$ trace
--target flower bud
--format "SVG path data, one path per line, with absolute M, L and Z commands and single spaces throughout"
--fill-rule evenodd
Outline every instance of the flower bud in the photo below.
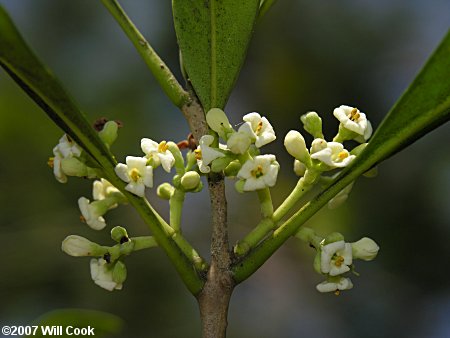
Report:
M 309 113 L 302 115 L 300 119 L 303 124 L 305 130 L 315 138 L 323 138 L 322 127 L 322 121 L 318 114 L 315 112 L 309 112 Z
M 232 135 L 228 138 L 227 145 L 228 149 L 235 154 L 242 154 L 246 153 L 249 148 L 251 143 L 252 143 L 251 139 L 247 133 L 241 132 L 237 132 L 230 134 Z
M 158 186 L 157 191 L 157 196 L 163 199 L 168 200 L 170 199 L 175 189 L 172 185 L 166 182 Z
M 128 241 L 129 240 L 128 235 L 126 229 L 120 226 L 115 226 L 111 231 L 111 238 L 118 243 L 122 243 L 121 244 Z
M 302 135 L 298 131 L 292 130 L 285 136 L 284 144 L 289 154 L 296 158 L 298 160 L 306 164 L 310 161 L 309 153 L 306 147 L 305 141 Z
M 192 190 L 194 189 L 199 185 L 200 181 L 200 175 L 195 171 L 188 171 L 182 176 L 181 181 L 181 186 L 186 190 Z
M 341 233 L 335 232 L 331 233 L 325 238 L 325 244 L 333 243 L 335 242 L 344 241 L 344 237 Z
M 246 181 L 241 179 L 242 180 L 238 180 L 235 184 L 235 189 L 240 193 L 244 193 L 244 186 Z
M 227 131 L 233 130 L 226 115 L 224 111 L 218 108 L 213 108 L 208 111 L 206 115 L 206 119 L 207 123 L 211 129 L 219 134 L 219 136 L 225 139 Z
M 107 249 L 83 237 L 75 235 L 70 235 L 63 240 L 61 249 L 67 254 L 74 257 L 93 256 L 102 256 L 107 250 Z
M 103 128 L 98 134 L 101 140 L 109 147 L 112 145 L 117 138 L 118 134 L 118 124 L 114 121 L 109 121 L 104 124 Z
M 222 172 L 230 163 L 233 159 L 227 156 L 223 157 L 221 157 L 214 160 L 212 162 L 210 166 L 212 171 L 218 173 L 218 172 Z
M 229 177 L 233 177 L 237 176 L 238 173 L 242 166 L 240 162 L 238 160 L 234 160 L 236 161 L 232 161 L 225 169 L 224 172 L 225 176 Z
M 357 242 L 351 243 L 352 247 L 352 251 L 353 257 L 357 259 L 361 259 L 367 261 L 373 260 L 376 257 L 379 250 L 379 246 L 376 243 L 376 242 L 369 238 L 365 237 L 364 237 Z
M 88 176 L 87 166 L 78 159 L 79 158 L 73 157 L 67 157 L 69 158 L 65 158 L 61 159 L 61 168 L 64 174 L 68 176 L 70 176 L 83 177 Z
M 306 171 L 306 167 L 305 164 L 296 159 L 294 161 L 294 171 L 297 176 L 302 177 L 303 177 Z
M 126 267 L 124 263 L 120 261 L 117 261 L 114 266 L 113 270 L 112 271 L 112 280 L 118 284 L 118 285 L 122 285 L 123 283 L 126 279 L 127 275 L 127 271 Z

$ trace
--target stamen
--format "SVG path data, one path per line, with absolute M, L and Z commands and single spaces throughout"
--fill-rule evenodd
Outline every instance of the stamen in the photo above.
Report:
M 195 148 L 194 153 L 196 160 L 202 160 L 202 154 L 201 149 L 196 149 Z
M 86 221 L 85 217 L 82 215 L 81 214 L 79 218 L 82 223 L 86 223 Z
M 135 168 L 133 168 L 130 173 L 129 175 L 131 179 L 135 182 L 136 182 L 140 179 L 141 175 L 139 171 Z
M 158 152 L 163 153 L 167 151 L 168 150 L 168 146 L 166 141 L 163 141 L 159 143 L 158 148 Z
M 357 108 L 353 108 L 349 115 L 350 116 L 348 116 L 351 121 L 357 121 L 360 117 L 360 113 L 359 113 Z
M 337 290 L 333 293 L 337 296 L 341 295 L 340 294 L 340 290 Z
M 260 132 L 263 126 L 263 122 L 261 121 L 260 121 L 257 126 L 256 131 L 256 133 Z
M 342 256 L 338 256 L 335 260 L 334 263 L 337 267 L 341 267 L 344 262 L 344 258 Z
M 264 175 L 263 173 L 263 169 L 261 165 L 258 165 L 257 168 L 251 171 L 251 175 L 256 178 L 258 178 Z
M 346 150 L 342 151 L 338 154 L 338 158 L 341 160 L 343 160 L 349 156 L 349 155 L 348 151 L 344 151 Z
M 54 157 L 50 157 L 47 163 L 47 164 L 50 168 L 54 168 Z

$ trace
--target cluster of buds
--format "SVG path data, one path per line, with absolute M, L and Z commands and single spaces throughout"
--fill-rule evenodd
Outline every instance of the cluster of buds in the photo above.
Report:
M 313 230 L 303 226 L 297 234 L 297 237 L 308 243 L 317 250 L 314 262 L 314 269 L 320 274 L 326 277 L 326 280 L 317 285 L 316 288 L 319 292 L 334 292 L 338 295 L 341 290 L 348 290 L 352 288 L 353 284 L 350 278 L 345 276 L 348 272 L 352 272 L 356 274 L 353 262 L 357 259 L 368 261 L 372 260 L 378 255 L 379 247 L 372 239 L 365 237 L 356 242 L 350 243 L 345 241 L 344 236 L 339 233 L 332 233 L 324 239 L 315 234 Z
M 307 147 L 303 135 L 299 132 L 295 130 L 289 131 L 285 137 L 284 144 L 289 154 L 295 158 L 294 163 L 294 172 L 303 180 L 306 185 L 311 185 L 317 183 L 322 179 L 326 180 L 330 177 L 322 176 L 323 172 L 330 172 L 336 169 L 341 169 L 349 165 L 365 147 L 372 133 L 372 127 L 365 114 L 361 112 L 356 108 L 344 105 L 334 109 L 333 115 L 340 121 L 339 131 L 332 141 L 327 142 L 324 138 L 322 130 L 322 120 L 316 112 L 310 112 L 300 117 L 305 130 L 314 137 L 309 150 Z M 329 202 L 329 208 L 335 208 L 345 201 L 352 188 L 353 184 L 350 184 L 339 194 Z M 349 151 L 344 147 L 343 142 L 348 140 L 354 140 L 362 144 Z

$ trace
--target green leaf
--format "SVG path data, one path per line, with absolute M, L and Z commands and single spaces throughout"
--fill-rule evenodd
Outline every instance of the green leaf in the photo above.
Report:
M 244 61 L 247 49 L 258 13 L 260 0 L 173 0 L 172 3 L 175 28 L 182 57 L 183 66 L 194 89 L 202 104 L 205 112 L 214 107 L 224 108 Z
M 124 193 L 129 201 L 137 210 L 149 227 L 158 242 L 159 246 L 163 248 L 191 292 L 195 294 L 201 290 L 203 283 L 189 260 L 183 253 L 180 248 L 169 235 L 172 230 L 150 205 L 147 200 L 132 194 L 124 189 L 126 184 L 115 174 L 114 168 L 117 162 L 99 137 L 97 132 L 90 125 L 86 118 L 76 105 L 50 70 L 42 64 L 27 45 L 4 9 L 0 5 L 0 64 L 33 100 L 46 112 L 49 117 L 81 146 L 98 166 L 102 169 L 105 178 Z
M 32 99 L 46 112 L 49 117 L 69 135 L 94 159 L 102 161 L 98 166 L 105 165 L 113 166 L 115 162 L 111 154 L 99 137 L 84 115 L 79 109 L 49 69 L 43 65 L 27 45 L 16 28 L 5 10 L 0 5 L 0 64 L 5 70 Z
M 57 335 L 60 337 L 74 337 L 71 335 L 67 335 L 66 330 L 69 326 L 81 328 L 85 328 L 90 327 L 94 328 L 95 337 L 104 337 L 119 333 L 123 327 L 124 323 L 119 317 L 109 313 L 99 311 L 82 309 L 60 309 L 44 314 L 31 324 L 40 326 L 33 336 L 34 337 L 43 337 L 49 335 L 49 332 L 45 335 L 42 331 L 41 327 L 62 326 L 62 335 Z
M 365 149 L 325 190 L 304 206 L 283 224 L 271 235 L 262 242 L 241 261 L 237 263 L 233 270 L 236 282 L 240 282 L 246 279 L 255 271 L 289 238 L 296 234 L 300 226 L 304 223 L 319 210 L 332 198 L 349 184 L 371 168 L 404 148 L 427 133 L 446 122 L 450 119 L 450 30 L 441 43 L 413 82 L 385 118 Z

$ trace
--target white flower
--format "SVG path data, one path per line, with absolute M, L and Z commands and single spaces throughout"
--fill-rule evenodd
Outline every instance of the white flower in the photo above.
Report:
M 248 160 L 247 160 L 239 171 L 237 175 L 238 178 L 245 180 L 243 188 L 244 191 L 252 191 L 274 186 L 276 182 L 279 166 L 274 155 L 260 155 Z
M 320 139 L 316 139 L 313 143 L 311 158 L 319 160 L 327 165 L 332 168 L 338 168 L 346 167 L 356 156 L 351 154 L 345 149 L 341 143 L 335 142 L 325 142 L 326 141 Z M 314 143 L 316 140 L 320 140 L 315 144 L 321 147 L 325 144 L 326 147 L 313 153 Z
M 120 191 L 108 181 L 102 178 L 99 180 L 94 181 L 93 186 L 93 196 L 94 200 L 102 200 L 110 196 L 110 195 L 120 193 Z
M 154 160 L 153 166 L 157 167 L 160 163 L 166 172 L 170 172 L 171 169 L 175 162 L 175 159 L 173 155 L 170 151 L 166 141 L 163 141 L 159 143 L 147 138 L 143 138 L 141 141 L 141 150 L 145 153 L 147 158 Z
M 321 283 L 316 286 L 316 288 L 318 291 L 323 293 L 328 292 L 337 292 L 341 290 L 346 290 L 350 289 L 354 286 L 349 278 L 341 277 L 340 277 L 336 280 L 328 280 Z
M 203 135 L 200 139 L 198 148 L 194 151 L 197 162 L 199 169 L 202 173 L 209 173 L 210 169 L 209 164 L 214 160 L 221 157 L 225 156 L 223 153 L 209 146 L 214 142 L 214 137 L 211 135 Z
M 58 145 L 53 149 L 54 153 L 56 149 L 62 156 L 64 158 L 75 156 L 77 157 L 81 155 L 81 148 L 66 134 L 64 134 L 60 139 Z
M 153 170 L 152 166 L 146 166 L 147 160 L 148 159 L 140 157 L 126 156 L 126 164 L 127 165 L 120 163 L 115 167 L 115 171 L 119 178 L 128 183 L 125 189 L 140 197 L 144 197 L 145 187 L 153 187 Z
M 113 274 L 114 264 L 109 264 L 102 258 L 97 259 L 91 259 L 90 264 L 91 279 L 99 286 L 109 291 L 113 291 L 114 289 L 118 290 L 122 290 L 122 283 L 115 282 L 113 278 Z
M 235 154 L 244 154 L 249 148 L 251 144 L 251 136 L 246 132 L 242 131 L 242 127 L 246 125 L 248 126 L 250 125 L 249 123 L 245 123 L 238 131 L 239 132 L 232 133 L 227 142 L 227 146 L 229 150 Z
M 105 253 L 98 244 L 94 243 L 83 237 L 75 235 L 71 235 L 66 237 L 62 243 L 62 250 L 69 255 L 74 257 L 91 256 L 95 256 L 102 255 Z
M 90 204 L 90 200 L 84 197 L 79 197 L 78 203 L 83 219 L 92 229 L 97 230 L 102 230 L 106 225 L 105 219 L 102 217 L 106 212 L 109 208 L 108 204 L 107 204 L 102 201 L 95 201 Z
M 67 173 L 63 167 L 63 160 L 68 159 L 73 157 L 77 157 L 81 155 L 81 148 L 65 133 L 60 139 L 58 144 L 53 148 L 54 157 L 50 159 L 49 164 L 53 169 L 54 177 L 61 183 L 67 183 Z M 79 175 L 82 176 L 86 170 L 86 166 L 80 162 L 77 168 L 77 174 L 80 167 L 84 171 Z M 71 175 L 72 173 L 68 174 Z
M 369 238 L 365 237 L 354 243 L 351 243 L 353 256 L 354 258 L 361 259 L 367 261 L 373 260 L 376 257 L 379 250 L 380 249 L 376 242 Z
M 285 137 L 284 144 L 289 154 L 294 157 L 301 162 L 306 163 L 309 161 L 309 153 L 306 147 L 305 141 L 303 137 L 299 132 L 294 130 L 290 130 Z
M 352 247 L 350 243 L 346 243 L 343 241 L 336 241 L 323 246 L 321 249 L 321 272 L 328 274 L 331 276 L 336 276 L 344 273 L 349 271 L 352 263 Z
M 256 112 L 251 113 L 247 114 L 242 119 L 250 124 L 244 127 L 245 124 L 238 129 L 243 131 L 247 130 L 250 134 L 251 138 L 255 140 L 255 145 L 259 148 L 275 140 L 276 138 L 273 128 L 267 119 Z
M 344 128 L 354 132 L 357 134 L 362 136 L 365 140 L 369 139 L 372 133 L 372 127 L 370 121 L 368 121 L 365 114 L 361 112 L 356 108 L 344 105 L 342 105 L 334 110 L 333 115 L 339 120 Z

